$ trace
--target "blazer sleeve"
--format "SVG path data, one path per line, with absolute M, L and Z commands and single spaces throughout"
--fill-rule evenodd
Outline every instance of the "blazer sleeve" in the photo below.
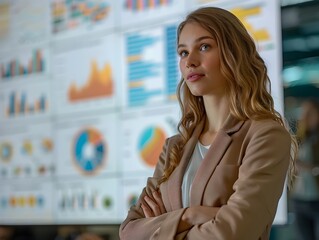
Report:
M 132 206 L 129 211 L 127 217 L 121 225 L 119 232 L 120 238 L 121 240 L 134 239 L 156 239 L 162 234 L 161 227 L 167 228 L 168 229 L 165 234 L 174 235 L 176 234 L 177 228 L 181 217 L 186 209 L 181 209 L 163 214 L 159 216 L 155 217 L 146 218 L 141 207 L 142 200 L 146 195 L 152 198 L 152 192 L 157 190 L 158 181 L 162 176 L 164 168 L 167 163 L 167 150 L 170 143 L 168 138 L 165 143 L 154 172 L 153 177 L 148 178 L 146 187 L 143 190 L 138 200 L 136 205 Z
M 233 187 L 234 192 L 231 196 L 226 205 L 222 206 L 216 215 L 211 221 L 198 225 L 193 226 L 187 233 L 176 234 L 175 239 L 218 239 L 236 240 L 240 239 L 251 240 L 255 240 L 259 238 L 265 230 L 267 226 L 270 227 L 275 215 L 278 203 L 282 193 L 286 175 L 289 163 L 291 142 L 289 133 L 283 127 L 276 123 L 272 124 L 259 124 L 254 128 L 252 136 L 247 145 L 245 154 L 242 160 L 242 164 L 239 168 L 239 176 Z

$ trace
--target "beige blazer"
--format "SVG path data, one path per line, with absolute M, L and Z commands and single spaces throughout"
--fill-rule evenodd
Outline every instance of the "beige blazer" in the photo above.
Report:
M 202 224 L 193 226 L 185 232 L 177 233 L 177 227 L 185 210 L 182 206 L 181 187 L 183 176 L 193 151 L 204 125 L 204 120 L 196 127 L 190 139 L 186 144 L 180 163 L 170 176 L 168 180 L 159 186 L 167 213 L 157 217 L 145 218 L 141 206 L 141 200 L 146 194 L 151 197 L 151 192 L 155 190 L 159 179 L 168 163 L 168 153 L 180 136 L 177 135 L 171 138 L 167 139 L 160 156 L 153 177 L 149 178 L 145 187 L 136 205 L 131 207 L 125 220 L 120 227 L 120 239 L 125 240 L 146 240 L 150 239 L 165 240 L 179 239 L 202 240 L 255 240 L 259 239 L 264 240 L 268 239 L 271 227 L 276 211 L 279 199 L 282 193 L 289 162 L 291 142 L 289 134 L 284 127 L 272 120 L 255 120 L 239 121 L 230 115 L 223 127 L 217 134 L 197 172 L 193 182 L 190 194 L 190 208 L 199 205 L 215 207 L 220 207 L 219 211 L 209 221 Z

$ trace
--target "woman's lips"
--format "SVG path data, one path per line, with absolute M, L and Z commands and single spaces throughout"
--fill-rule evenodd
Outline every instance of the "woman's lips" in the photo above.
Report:
M 204 74 L 196 73 L 192 73 L 187 76 L 187 80 L 191 82 L 196 81 L 200 79 L 204 76 Z

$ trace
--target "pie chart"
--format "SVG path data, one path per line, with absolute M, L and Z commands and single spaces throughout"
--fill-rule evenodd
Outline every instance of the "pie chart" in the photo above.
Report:
M 7 142 L 0 144 L 0 160 L 1 160 L 5 162 L 9 162 L 11 160 L 13 153 L 13 148 L 11 144 Z
M 106 156 L 106 146 L 101 133 L 97 130 L 92 128 L 88 128 L 81 131 L 74 140 L 74 145 L 73 149 L 74 155 L 74 159 L 76 164 L 82 173 L 87 174 L 94 174 L 103 166 Z
M 161 153 L 164 142 L 165 142 L 166 136 L 165 132 L 160 128 L 155 126 L 152 126 L 145 129 L 140 136 L 138 144 L 138 150 L 141 158 L 146 165 L 150 167 L 155 167 L 156 164 L 159 158 L 160 153 Z

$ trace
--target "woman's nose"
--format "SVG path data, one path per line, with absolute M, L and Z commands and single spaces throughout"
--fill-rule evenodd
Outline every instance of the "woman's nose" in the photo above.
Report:
M 199 60 L 197 55 L 195 54 L 197 53 L 189 53 L 188 58 L 187 56 L 186 66 L 187 68 L 196 67 L 199 65 Z

